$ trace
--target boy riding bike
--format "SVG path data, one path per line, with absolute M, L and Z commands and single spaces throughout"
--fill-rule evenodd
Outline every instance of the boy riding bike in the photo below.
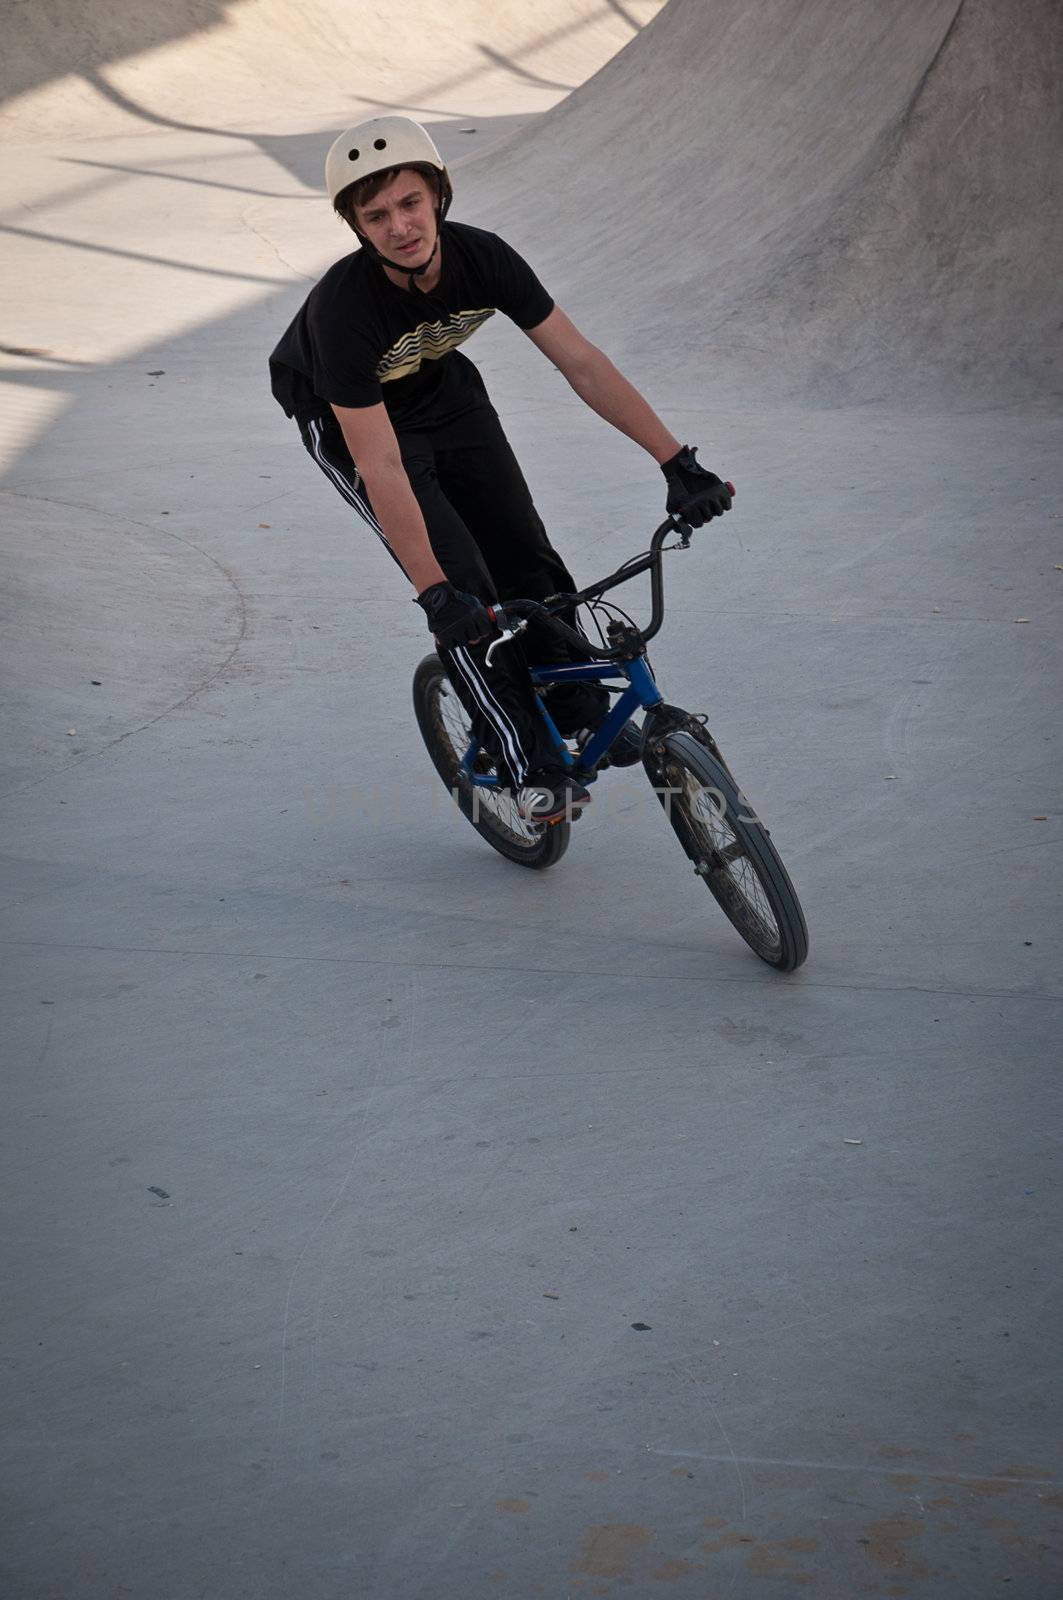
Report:
M 306 448 L 342 496 L 372 527 L 413 585 L 444 666 L 480 740 L 514 788 L 520 813 L 545 823 L 579 809 L 591 799 L 588 790 L 560 767 L 539 715 L 527 663 L 557 657 L 557 644 L 529 632 L 486 662 L 487 647 L 498 631 L 488 608 L 516 595 L 538 599 L 577 587 L 546 533 L 478 370 L 457 348 L 498 309 L 511 318 L 594 411 L 652 455 L 666 476 L 667 510 L 696 527 L 731 507 L 729 488 L 673 437 L 642 396 L 558 308 L 527 263 L 501 237 L 445 219 L 453 195 L 449 174 L 427 130 L 407 117 L 385 115 L 347 129 L 332 145 L 326 159 L 326 185 L 334 208 L 360 239 L 361 249 L 335 263 L 317 284 L 270 356 L 272 393 L 298 425 Z M 580 736 L 603 720 L 609 695 L 598 685 L 573 683 L 551 688 L 547 706 L 564 736 Z M 618 760 L 638 760 L 638 742 L 633 733 Z

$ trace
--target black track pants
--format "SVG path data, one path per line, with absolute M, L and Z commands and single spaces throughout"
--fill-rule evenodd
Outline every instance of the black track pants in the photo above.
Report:
M 575 588 L 574 581 L 548 538 L 521 471 L 493 409 L 486 405 L 428 433 L 403 433 L 398 436 L 403 462 L 425 522 L 433 552 L 446 576 L 455 586 L 489 603 L 517 597 L 539 598 Z M 529 629 L 522 639 L 502 645 L 487 668 L 486 643 L 438 651 L 452 683 L 470 717 L 476 734 L 514 782 L 555 759 L 536 707 L 526 663 L 566 659 L 565 649 Z M 331 413 L 301 423 L 303 443 L 339 492 L 392 550 L 375 516 L 336 419 Z M 563 734 L 600 721 L 608 706 L 608 694 L 595 684 L 574 684 L 550 691 L 547 703 Z

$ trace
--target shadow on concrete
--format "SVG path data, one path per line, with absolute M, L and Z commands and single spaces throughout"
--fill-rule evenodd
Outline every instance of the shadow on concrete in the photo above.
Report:
M 57 21 L 56 8 L 32 4 L 17 6 L 17 20 L 7 18 L 8 31 L 0 82 L 0 103 L 68 75 L 80 75 L 103 93 L 105 89 L 98 68 L 206 31 L 225 21 L 236 0 L 185 0 L 167 5 L 145 5 L 142 0 L 108 0 L 108 5 L 94 5 L 76 18 L 69 13 Z
M 570 92 L 577 86 L 570 83 L 564 83 L 544 78 L 521 67 L 509 57 L 482 43 L 477 47 L 488 62 L 492 65 L 503 69 L 513 77 L 523 82 L 547 89 Z
M 198 161 L 217 161 L 215 152 L 205 156 L 161 154 L 153 165 L 62 155 L 52 157 L 56 165 L 104 175 L 99 179 L 76 182 L 66 189 L 50 192 L 47 203 L 50 211 L 73 199 L 84 201 L 93 190 L 102 194 L 124 178 L 145 178 L 183 186 L 239 194 L 258 199 L 321 203 L 323 159 L 331 134 L 318 132 L 281 135 L 218 129 L 206 133 L 247 146 L 249 153 L 260 150 L 302 186 L 300 191 L 286 191 L 208 177 L 181 170 Z M 464 119 L 450 117 L 432 124 L 428 108 L 412 108 L 418 111 L 452 169 L 497 147 L 534 119 L 534 113 Z M 0 224 L 16 229 L 26 209 L 17 205 L 0 214 Z M 374 102 L 372 110 L 391 109 Z
M 105 162 L 73 157 L 59 157 L 60 164 L 118 174 L 124 176 L 145 177 L 175 183 L 238 193 L 261 198 L 291 200 L 320 200 L 320 194 L 313 195 L 257 188 L 193 176 L 186 173 L 168 172 L 157 168 L 110 162 Z
M 105 8 L 97 8 L 78 25 L 68 18 L 67 26 L 56 26 L 55 19 L 44 7 L 19 7 L 19 27 L 0 73 L 0 104 L 65 76 L 77 76 L 114 107 L 156 126 L 206 133 L 226 130 L 157 113 L 131 99 L 104 76 L 106 67 L 159 47 L 209 31 L 225 21 L 235 0 L 191 0 L 161 8 L 140 5 L 139 0 L 114 0 Z M 508 73 L 517 82 L 568 93 L 576 85 L 537 75 L 521 64 L 521 55 L 531 55 L 587 28 L 596 18 L 580 17 L 530 39 L 521 52 L 502 53 L 483 41 L 472 42 L 487 63 Z M 475 81 L 480 72 L 474 67 L 429 85 L 422 98 Z M 605 0 L 605 5 L 636 34 L 644 27 L 618 0 Z M 378 101 L 364 100 L 383 109 L 401 109 Z M 435 114 L 425 106 L 418 114 Z

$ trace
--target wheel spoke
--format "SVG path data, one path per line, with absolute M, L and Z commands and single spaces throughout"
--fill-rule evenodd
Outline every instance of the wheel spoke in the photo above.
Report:
M 699 859 L 707 861 L 707 870 L 698 869 L 728 915 L 759 955 L 770 961 L 778 957 L 782 948 L 782 934 L 775 912 L 740 828 L 736 829 L 730 820 L 726 790 L 705 786 L 686 763 L 675 761 L 668 769 L 668 784 L 677 791 L 672 802 L 684 817 Z
M 532 845 L 541 837 L 541 830 L 520 816 L 514 799 L 509 789 L 495 789 L 471 784 L 472 802 L 477 809 L 489 813 L 495 823 L 520 844 Z M 449 684 L 444 681 L 441 686 L 438 701 L 440 718 L 444 734 L 454 758 L 454 784 L 464 781 L 460 771 L 461 763 L 472 740 L 471 726 L 465 708 Z

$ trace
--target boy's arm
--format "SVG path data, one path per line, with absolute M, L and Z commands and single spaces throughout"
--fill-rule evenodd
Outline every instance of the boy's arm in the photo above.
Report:
M 373 512 L 394 552 L 418 594 L 437 584 L 446 582 L 445 576 L 432 551 L 422 513 L 409 482 L 392 424 L 383 403 L 362 408 L 332 407 L 341 427 L 348 449 L 366 488 Z
M 528 338 L 560 371 L 580 398 L 604 419 L 644 448 L 660 465 L 668 461 L 683 448 L 643 397 L 602 352 L 584 337 L 560 308 L 556 307 L 539 326 L 526 330 Z

